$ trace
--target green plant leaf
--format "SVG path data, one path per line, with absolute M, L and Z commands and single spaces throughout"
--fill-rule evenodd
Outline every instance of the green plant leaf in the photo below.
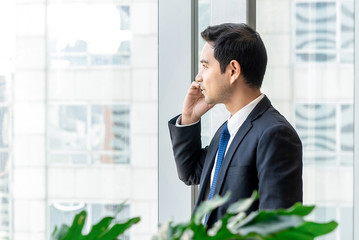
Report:
M 303 217 L 308 215 L 312 212 L 315 207 L 316 206 L 303 206 L 302 203 L 295 203 L 291 208 L 287 209 L 282 209 L 274 210 L 277 214 L 286 215 L 296 215 L 301 216 Z
M 229 222 L 228 226 L 229 230 L 234 233 L 244 236 L 248 235 L 250 233 L 256 233 L 259 235 L 263 236 L 267 236 L 271 234 L 285 230 L 289 228 L 294 228 L 299 226 L 303 224 L 303 219 L 298 216 L 293 215 L 289 216 L 284 216 L 278 215 L 280 216 L 271 216 L 265 219 L 262 219 L 262 221 L 255 222 L 252 224 L 244 226 L 238 225 L 231 225 Z
M 76 215 L 73 222 L 63 240 L 78 240 L 83 239 L 82 230 L 85 223 L 87 214 L 86 211 L 81 211 L 80 213 Z
M 207 229 L 202 223 L 203 217 L 218 207 L 226 203 L 230 197 L 227 193 L 224 197 L 216 196 L 211 200 L 204 202 L 199 206 L 192 217 L 190 222 L 181 224 L 174 225 L 170 223 L 161 234 L 164 238 L 156 238 L 153 240 L 182 240 L 186 239 L 195 240 L 227 240 L 231 239 L 254 240 L 314 240 L 315 237 L 323 235 L 332 231 L 337 227 L 337 223 L 333 221 L 328 223 L 305 222 L 303 218 L 312 212 L 315 206 L 304 206 L 300 203 L 297 203 L 288 209 L 266 210 L 260 210 L 253 212 L 247 216 L 245 212 L 251 206 L 258 196 L 257 191 L 249 198 L 241 200 L 231 205 L 225 215 L 220 220 L 215 223 L 211 229 Z
M 203 219 L 205 216 L 207 214 L 211 212 L 218 207 L 222 205 L 228 201 L 230 197 L 230 192 L 228 192 L 222 197 L 217 195 L 215 196 L 210 200 L 202 202 L 197 208 L 196 211 L 192 217 L 195 224 L 201 224 Z
M 102 219 L 101 220 L 101 221 L 94 225 L 91 230 L 89 234 L 87 236 L 86 240 L 93 240 L 98 239 L 99 236 L 105 232 L 114 219 L 113 217 L 106 217 Z
M 65 236 L 69 229 L 69 226 L 68 226 L 64 224 L 62 224 L 60 228 L 55 227 L 55 228 L 51 236 L 51 239 L 54 240 L 62 240 Z
M 251 194 L 253 195 L 249 198 L 242 199 L 230 205 L 227 211 L 227 213 L 232 214 L 236 214 L 240 212 L 243 212 L 247 210 L 251 207 L 254 202 L 254 201 L 258 199 L 258 193 L 259 192 L 255 191 Z
M 306 233 L 311 233 L 313 236 L 314 237 L 320 236 L 331 232 L 338 226 L 337 222 L 333 221 L 326 223 L 306 222 L 295 230 L 300 231 Z
M 120 223 L 116 224 L 106 232 L 103 233 L 100 237 L 100 239 L 107 240 L 112 240 L 114 239 L 121 234 L 126 230 L 132 226 L 132 225 L 137 223 L 141 220 L 140 219 L 139 217 L 135 217 L 130 219 L 124 223 Z

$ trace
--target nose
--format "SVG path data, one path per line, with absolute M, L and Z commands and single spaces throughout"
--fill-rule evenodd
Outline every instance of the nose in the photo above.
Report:
M 198 82 L 202 82 L 203 81 L 201 72 L 198 72 L 198 73 L 195 78 L 195 81 Z

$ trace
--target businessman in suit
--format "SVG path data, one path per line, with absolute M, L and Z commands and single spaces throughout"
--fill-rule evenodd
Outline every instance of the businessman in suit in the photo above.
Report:
M 201 33 L 202 37 L 206 42 L 203 48 L 200 61 L 202 66 L 194 81 L 189 88 L 183 104 L 182 114 L 168 121 L 175 160 L 179 178 L 187 185 L 200 185 L 196 207 L 203 201 L 211 198 L 217 194 L 223 196 L 227 191 L 231 191 L 231 198 L 225 205 L 219 207 L 206 217 L 205 224 L 210 227 L 223 216 L 231 203 L 250 196 L 254 190 L 259 190 L 259 200 L 248 210 L 287 208 L 291 207 L 294 203 L 302 201 L 302 144 L 295 130 L 281 114 L 272 106 L 270 101 L 260 90 L 267 63 L 267 56 L 265 47 L 258 33 L 245 24 L 227 24 L 210 26 Z M 220 103 L 224 104 L 230 115 L 229 119 L 219 128 L 208 146 L 201 148 L 201 133 L 200 118 L 215 105 Z

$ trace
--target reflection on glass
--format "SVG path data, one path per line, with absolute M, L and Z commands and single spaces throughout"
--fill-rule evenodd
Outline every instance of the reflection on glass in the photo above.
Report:
M 295 61 L 299 63 L 302 62 L 336 62 L 338 58 L 343 63 L 352 63 L 354 59 L 353 57 L 354 47 L 354 1 L 346 0 L 348 1 L 321 1 L 317 2 L 303 1 L 298 1 L 295 5 L 295 47 L 297 52 Z
M 120 164 L 129 163 L 130 159 L 130 106 L 122 104 L 114 105 L 51 105 L 48 110 L 49 116 L 48 132 L 49 138 L 49 150 L 50 148 L 49 161 L 53 164 L 77 164 L 100 163 L 109 163 Z
M 346 104 L 341 106 L 341 138 L 340 136 L 341 144 L 341 150 L 344 151 L 349 152 L 353 152 L 354 150 L 353 139 L 354 141 L 354 121 L 353 123 L 354 112 L 353 105 L 351 104 Z
M 9 111 L 8 107 L 0 107 L 0 148 L 8 148 L 9 146 L 9 129 L 10 131 L 9 122 Z
M 0 195 L 7 194 L 9 193 L 9 167 L 10 169 L 9 162 L 9 153 L 7 152 L 0 152 Z
M 8 88 L 9 88 L 8 84 L 6 80 L 6 76 L 1 74 L 1 71 L 0 74 L 0 102 L 4 102 L 8 100 L 8 90 L 9 92 Z M 0 63 L 1 65 L 1 60 Z
M 299 62 L 320 62 L 324 63 L 331 62 L 335 62 L 336 60 L 336 54 L 326 53 L 298 53 L 296 56 L 296 61 Z
M 353 106 L 352 104 L 345 104 L 339 105 L 340 112 L 337 113 L 337 104 L 296 104 L 296 128 L 303 144 L 305 161 L 336 161 L 340 156 L 342 164 L 347 165 L 353 163 L 353 141 L 354 137 Z M 338 130 L 339 132 L 340 138 L 338 138 Z M 340 147 L 337 146 L 339 143 Z
M 336 45 L 336 2 L 309 2 L 307 3 L 296 3 L 296 49 L 335 49 Z
M 325 152 L 335 152 L 336 148 L 336 106 L 327 104 L 305 104 L 299 105 L 299 103 L 296 107 L 296 128 L 301 139 L 303 144 L 304 151 L 306 152 L 310 151 Z
M 91 128 L 92 134 L 92 150 L 101 150 L 110 151 L 114 150 L 119 151 L 128 151 L 130 143 L 130 111 L 129 106 L 125 105 L 118 105 L 104 106 L 99 105 L 95 106 L 92 106 Z
M 303 143 L 303 198 L 304 204 L 317 206 L 312 216 L 314 220 L 321 222 L 336 220 L 339 224 L 339 228 L 334 232 L 317 240 L 353 240 L 353 219 L 349 212 L 353 202 L 353 144 L 354 108 L 352 94 L 342 90 L 352 88 L 353 81 L 354 11 L 354 0 L 314 0 L 278 1 L 257 0 L 257 28 L 262 35 L 268 51 L 268 62 L 267 71 L 264 82 L 265 93 L 269 95 L 274 106 L 278 108 L 287 107 L 290 117 Z M 287 97 L 283 97 L 283 91 L 277 89 L 284 80 L 286 76 L 290 82 Z M 277 56 L 292 56 L 293 62 L 287 58 L 279 58 Z M 282 74 L 285 69 L 286 75 Z
M 354 48 L 354 2 L 352 1 L 343 1 L 341 7 L 341 37 L 342 35 L 341 44 L 341 48 L 345 49 L 349 49 L 353 50 Z
M 83 66 L 130 65 L 130 42 L 132 38 L 130 26 L 130 6 L 110 4 L 88 4 L 74 3 L 72 4 L 49 4 L 48 9 L 48 31 L 49 63 L 51 67 L 66 67 Z M 78 16 L 81 12 L 81 17 Z
M 0 199 L 0 239 L 9 239 L 10 225 L 10 202 L 9 197 L 5 196 L 1 196 Z
M 86 106 L 74 105 L 53 105 L 48 108 L 49 123 L 48 124 L 49 146 L 50 150 L 86 150 L 87 146 L 87 113 Z

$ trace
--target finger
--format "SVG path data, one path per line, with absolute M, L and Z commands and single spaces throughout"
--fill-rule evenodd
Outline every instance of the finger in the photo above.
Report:
M 200 84 L 198 82 L 194 81 L 193 81 L 191 85 L 191 87 L 198 88 L 200 88 Z

